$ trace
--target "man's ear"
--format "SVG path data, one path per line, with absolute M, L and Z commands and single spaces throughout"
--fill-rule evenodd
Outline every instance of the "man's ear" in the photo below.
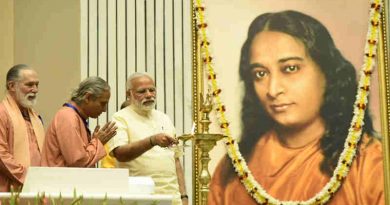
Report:
M 131 98 L 131 91 L 129 88 L 126 92 L 126 96 L 127 100 L 130 100 Z
M 7 82 L 7 90 L 12 91 L 14 91 L 12 92 L 16 91 L 16 81 L 11 81 Z
M 93 97 L 91 93 L 90 92 L 86 92 L 84 96 L 84 103 L 88 104 L 91 100 L 92 102 L 92 97 Z

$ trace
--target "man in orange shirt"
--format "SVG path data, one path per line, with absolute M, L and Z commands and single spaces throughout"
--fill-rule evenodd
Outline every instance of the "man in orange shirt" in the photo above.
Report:
M 98 77 L 89 77 L 79 84 L 78 88 L 73 91 L 70 101 L 67 103 L 57 112 L 48 128 L 44 145 L 42 160 L 42 166 L 59 167 L 95 167 L 97 162 L 106 155 L 104 144 L 116 134 L 116 128 L 115 123 L 109 122 L 105 124 L 101 129 L 98 124 L 92 134 L 88 127 L 88 121 L 89 117 L 96 118 L 102 113 L 106 111 L 108 102 L 110 98 L 110 88 L 106 81 Z
M 40 118 L 33 109 L 36 102 L 39 81 L 37 73 L 30 67 L 24 64 L 14 65 L 8 72 L 6 79 L 6 86 L 7 90 L 5 98 L 0 104 L 0 192 L 5 192 L 10 191 L 11 186 L 17 189 L 22 186 L 27 170 L 28 166 L 40 166 L 41 156 L 41 151 L 44 139 L 44 130 L 42 122 Z

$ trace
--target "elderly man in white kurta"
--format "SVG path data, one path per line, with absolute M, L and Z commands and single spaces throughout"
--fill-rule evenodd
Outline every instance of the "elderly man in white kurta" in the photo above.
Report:
M 113 120 L 116 124 L 118 128 L 117 133 L 108 143 L 109 152 L 118 160 L 118 166 L 122 168 L 129 168 L 129 176 L 151 176 L 156 185 L 155 189 L 155 193 L 160 194 L 170 194 L 174 195 L 174 204 L 188 204 L 188 197 L 185 190 L 183 170 L 179 159 L 175 152 L 166 148 L 178 142 L 173 137 L 175 134 L 175 129 L 171 121 L 167 115 L 159 111 L 154 109 L 156 92 L 153 79 L 149 75 L 142 73 L 135 73 L 128 78 L 127 85 L 127 96 L 130 98 L 131 104 L 113 115 Z

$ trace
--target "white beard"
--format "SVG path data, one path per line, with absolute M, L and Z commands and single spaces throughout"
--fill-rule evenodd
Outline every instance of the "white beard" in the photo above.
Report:
M 19 88 L 17 88 L 16 91 L 16 96 L 17 100 L 20 104 L 22 107 L 27 108 L 31 108 L 35 105 L 37 101 L 36 94 L 32 93 L 29 93 L 25 95 L 21 92 Z M 29 98 L 29 97 L 34 97 L 31 101 Z
M 135 100 L 131 100 L 135 102 L 136 103 L 134 103 L 137 108 L 138 109 L 142 111 L 150 111 L 154 109 L 155 109 L 155 100 L 153 97 L 154 102 L 152 104 L 144 105 L 144 102 L 147 101 L 147 99 L 145 99 L 140 102 Z M 148 101 L 149 100 L 150 100 L 149 98 Z

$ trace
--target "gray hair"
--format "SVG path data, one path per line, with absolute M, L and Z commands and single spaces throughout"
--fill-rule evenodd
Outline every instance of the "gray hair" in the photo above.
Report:
M 126 90 L 132 89 L 132 85 L 133 86 L 131 82 L 133 80 L 140 77 L 147 77 L 154 81 L 154 80 L 148 73 L 142 72 L 136 72 L 132 74 L 128 77 L 126 85 Z
M 18 64 L 14 66 L 10 68 L 11 69 L 7 72 L 6 79 L 6 87 L 7 91 L 9 89 L 8 84 L 8 83 L 12 81 L 16 81 L 20 80 L 20 71 L 22 70 L 33 69 L 28 66 L 29 65 L 23 64 Z
M 102 95 L 103 91 L 109 91 L 110 87 L 106 81 L 99 77 L 88 77 L 79 84 L 78 88 L 72 91 L 71 98 L 72 102 L 73 101 L 77 104 L 81 104 L 84 99 L 84 97 L 86 93 L 90 93 L 92 95 L 93 99 L 95 99 Z

